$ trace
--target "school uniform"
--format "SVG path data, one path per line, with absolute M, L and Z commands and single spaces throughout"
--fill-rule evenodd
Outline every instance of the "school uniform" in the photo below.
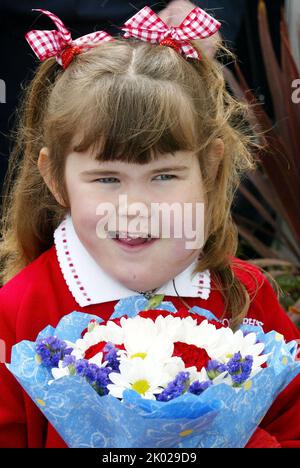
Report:
M 80 241 L 75 231 L 71 217 L 67 216 L 54 233 L 54 245 L 9 281 L 0 291 L 0 339 L 6 342 L 6 361 L 9 362 L 11 348 L 14 344 L 23 340 L 34 341 L 38 333 L 49 324 L 55 327 L 63 316 L 74 311 L 96 314 L 103 319 L 109 319 L 118 301 L 138 294 L 117 282 L 102 270 L 90 255 Z M 66 447 L 64 442 L 6 368 L 4 364 L 0 364 L 0 447 Z M 245 323 L 262 326 L 266 333 L 274 329 L 283 334 L 286 340 L 300 339 L 300 334 L 281 307 L 271 286 L 257 267 L 240 260 L 234 259 L 239 262 L 234 271 L 252 296 L 258 284 L 258 291 L 250 307 Z M 265 446 L 300 447 L 300 377 L 297 377 L 278 398 L 260 425 Z M 221 293 L 217 291 L 214 276 L 209 270 L 193 275 L 194 263 L 175 278 L 158 289 L 155 294 L 165 294 L 164 301 L 171 301 L 177 309 L 184 307 L 177 294 L 185 300 L 191 307 L 196 306 L 209 310 L 219 318 L 223 317 L 224 303 Z M 225 324 L 229 320 L 225 316 Z M 244 272 L 240 267 L 247 268 Z

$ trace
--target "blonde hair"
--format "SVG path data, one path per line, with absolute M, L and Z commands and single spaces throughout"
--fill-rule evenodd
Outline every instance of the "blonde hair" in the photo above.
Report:
M 68 209 L 58 204 L 46 185 L 38 169 L 37 162 L 42 146 L 48 147 L 50 156 L 50 173 L 67 208 L 68 196 L 65 185 L 64 172 L 66 156 L 71 150 L 82 151 L 90 148 L 96 152 L 98 161 L 118 160 L 145 165 L 163 153 L 173 153 L 179 150 L 197 151 L 207 197 L 210 223 L 207 240 L 196 271 L 211 270 L 225 301 L 225 309 L 230 311 L 233 327 L 237 326 L 247 314 L 250 302 L 247 290 L 234 274 L 232 257 L 236 254 L 238 242 L 237 230 L 231 218 L 231 205 L 243 173 L 256 168 L 250 149 L 250 139 L 244 123 L 247 108 L 232 97 L 226 89 L 221 64 L 204 56 L 197 41 L 192 43 L 202 55 L 202 61 L 184 58 L 171 48 L 139 41 L 118 38 L 77 56 L 64 72 L 54 59 L 49 59 L 40 65 L 32 82 L 27 90 L 20 116 L 15 147 L 11 155 L 6 181 L 5 203 L 2 221 L 3 237 L 0 247 L 0 259 L 2 267 L 2 284 L 53 245 L 53 233 Z M 216 138 L 221 138 L 226 146 L 216 177 L 212 177 L 215 161 L 209 157 L 209 147 Z

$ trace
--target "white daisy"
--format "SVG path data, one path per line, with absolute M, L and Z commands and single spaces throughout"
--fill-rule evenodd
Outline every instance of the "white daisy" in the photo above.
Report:
M 71 353 L 79 359 L 83 357 L 85 353 L 90 347 L 95 345 L 103 341 L 108 342 L 115 344 L 121 344 L 124 339 L 124 335 L 122 329 L 118 325 L 113 322 L 108 322 L 107 325 L 100 325 L 96 326 L 89 332 L 85 333 L 84 337 L 77 340 L 72 346 L 75 350 Z
M 120 373 L 110 373 L 109 379 L 113 382 L 107 386 L 107 387 L 111 395 L 118 398 L 122 398 L 124 390 L 131 389 L 138 393 L 146 399 L 155 400 L 155 395 L 160 393 L 163 390 L 160 383 L 171 380 L 167 375 L 161 363 L 147 359 L 137 358 L 133 360 L 125 360 L 120 363 Z
M 162 334 L 167 338 L 175 342 L 180 341 L 185 342 L 185 337 L 189 335 L 190 330 L 196 328 L 197 324 L 196 320 L 191 317 L 183 318 L 178 317 L 170 315 L 166 317 L 160 316 L 159 315 L 155 321 L 155 324 L 158 329 L 160 334 Z
M 208 352 L 211 358 L 225 364 L 232 358 L 234 354 L 239 353 L 243 359 L 249 355 L 253 357 L 253 362 L 251 374 L 249 378 L 253 378 L 261 369 L 261 367 L 267 360 L 270 354 L 262 354 L 265 347 L 264 343 L 257 343 L 257 338 L 255 333 L 251 333 L 245 336 L 241 330 L 234 332 L 229 328 L 219 329 L 218 340 L 209 348 Z

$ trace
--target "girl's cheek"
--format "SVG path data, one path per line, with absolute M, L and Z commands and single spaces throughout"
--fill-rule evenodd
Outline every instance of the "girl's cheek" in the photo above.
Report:
M 197 256 L 200 252 L 199 249 L 187 249 L 186 239 L 173 239 L 170 243 L 170 250 L 172 261 L 172 263 L 178 264 L 179 263 L 190 261 L 197 257 Z

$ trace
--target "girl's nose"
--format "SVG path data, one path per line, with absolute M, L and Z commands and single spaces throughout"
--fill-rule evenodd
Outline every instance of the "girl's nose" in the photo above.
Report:
M 140 199 L 130 197 L 130 198 L 125 195 L 120 201 L 118 208 L 118 211 L 120 216 L 135 216 L 138 214 L 143 217 L 148 217 L 150 212 L 150 208 L 145 202 Z
M 146 196 L 145 192 L 141 188 L 138 190 L 136 190 L 119 195 L 118 205 L 119 215 L 128 215 L 133 216 L 137 214 L 137 209 L 142 217 L 148 217 L 151 211 L 151 201 L 149 196 Z

